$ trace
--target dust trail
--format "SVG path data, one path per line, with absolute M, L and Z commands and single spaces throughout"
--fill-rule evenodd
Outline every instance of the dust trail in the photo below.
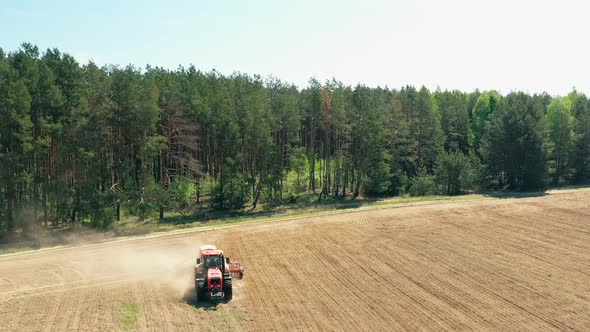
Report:
M 170 287 L 178 296 L 182 296 L 193 287 L 192 280 L 194 264 L 199 243 L 192 241 L 183 241 L 170 246 L 163 247 L 156 244 L 145 243 L 140 245 L 136 244 L 124 244 L 117 246 L 98 249 L 89 254 L 79 258 L 76 268 L 84 279 L 92 279 L 118 275 L 130 281 L 149 281 L 159 283 Z

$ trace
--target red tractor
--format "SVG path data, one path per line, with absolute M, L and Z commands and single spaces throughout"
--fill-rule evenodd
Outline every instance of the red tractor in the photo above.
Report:
M 244 270 L 240 263 L 234 262 L 230 262 L 229 258 L 224 256 L 223 251 L 218 249 L 213 245 L 204 245 L 200 247 L 199 256 L 196 260 L 195 271 L 195 292 L 197 301 L 205 299 L 214 300 L 224 300 L 228 301 L 232 299 L 232 276 L 241 279 L 243 276 Z

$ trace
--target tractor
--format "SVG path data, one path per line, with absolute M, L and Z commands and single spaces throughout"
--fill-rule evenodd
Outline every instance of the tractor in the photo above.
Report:
M 236 262 L 231 262 L 229 258 L 224 256 L 223 251 L 218 249 L 213 245 L 204 245 L 199 248 L 199 256 L 196 260 L 194 279 L 195 283 L 195 288 L 196 300 L 223 300 L 228 301 L 232 299 L 232 277 L 239 279 L 243 278 L 244 270 L 240 263 Z

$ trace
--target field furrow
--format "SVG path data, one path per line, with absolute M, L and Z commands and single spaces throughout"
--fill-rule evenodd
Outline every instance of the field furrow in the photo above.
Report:
M 0 330 L 11 331 L 127 331 L 191 331 L 238 330 L 267 331 L 294 330 L 339 331 L 429 330 L 439 331 L 494 330 L 544 331 L 590 331 L 590 190 L 578 190 L 525 198 L 492 199 L 399 207 L 386 207 L 218 228 L 204 231 L 167 234 L 101 244 L 34 252 L 0 257 Z M 193 302 L 191 276 L 198 245 L 212 243 L 225 250 L 226 254 L 242 262 L 246 269 L 245 279 L 235 281 L 233 300 L 228 303 Z

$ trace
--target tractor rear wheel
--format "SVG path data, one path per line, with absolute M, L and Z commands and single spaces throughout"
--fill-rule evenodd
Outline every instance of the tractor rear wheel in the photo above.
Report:
M 230 284 L 229 286 L 225 286 L 224 293 L 224 300 L 226 301 L 230 301 L 233 297 L 232 287 Z
M 205 292 L 204 288 L 195 287 L 195 301 L 197 302 L 205 299 Z

